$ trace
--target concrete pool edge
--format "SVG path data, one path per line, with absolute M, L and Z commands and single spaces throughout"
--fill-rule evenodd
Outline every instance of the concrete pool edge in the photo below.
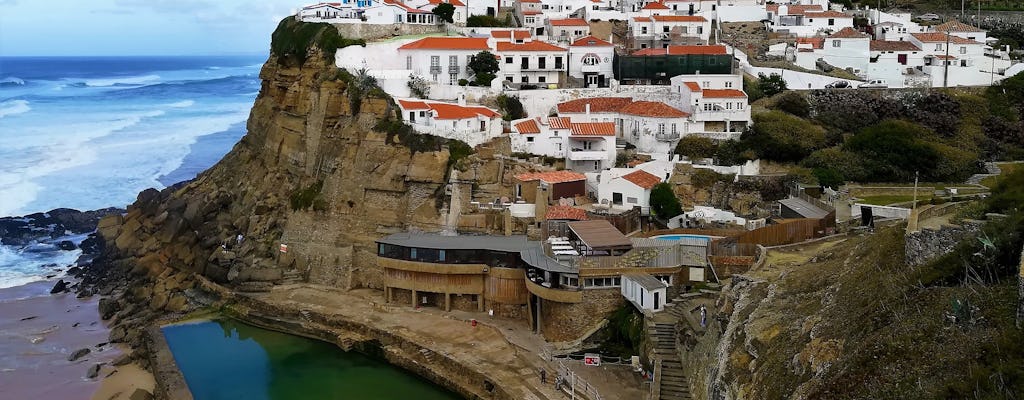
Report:
M 156 384 L 154 394 L 156 399 L 194 400 L 182 373 L 179 368 L 163 334 L 162 327 L 179 323 L 179 321 L 171 320 L 153 322 L 145 331 L 149 347 L 149 359 Z

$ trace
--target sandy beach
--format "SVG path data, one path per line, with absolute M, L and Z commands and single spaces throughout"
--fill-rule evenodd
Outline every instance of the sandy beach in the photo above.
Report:
M 54 282 L 36 282 L 16 287 L 0 289 L 0 399 L 90 399 L 100 386 L 100 380 L 112 372 L 114 368 L 106 365 L 95 379 L 87 379 L 86 374 L 89 368 L 98 363 L 109 363 L 123 353 L 120 349 L 107 343 L 109 332 L 108 328 L 100 318 L 97 307 L 98 295 L 88 299 L 77 299 L 74 293 L 49 295 Z M 67 360 L 70 354 L 82 348 L 91 349 L 88 354 L 73 362 Z M 124 372 L 127 366 L 121 366 L 119 372 L 112 375 L 122 381 L 134 374 Z

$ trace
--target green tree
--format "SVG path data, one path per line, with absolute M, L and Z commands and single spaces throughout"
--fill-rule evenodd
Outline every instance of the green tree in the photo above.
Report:
M 764 97 L 764 95 L 759 86 L 759 81 L 743 76 L 743 90 L 747 93 L 749 102 L 752 103 Z
M 686 157 L 691 160 L 701 159 L 705 158 L 714 157 L 718 149 L 718 144 L 713 140 L 705 137 L 689 135 L 682 138 L 677 144 L 675 148 L 675 153 Z
M 759 74 L 758 87 L 765 97 L 770 97 L 780 93 L 788 89 L 787 84 L 780 74 L 776 74 L 772 74 L 767 76 L 764 74 Z
M 525 118 L 526 114 L 523 106 L 518 96 L 509 96 L 502 94 L 497 97 L 498 108 L 502 112 L 504 120 L 509 121 L 517 119 Z
M 745 135 L 744 139 L 760 158 L 778 161 L 800 161 L 817 149 L 823 147 L 825 143 L 825 132 L 823 128 L 808 121 L 779 111 L 770 111 L 765 113 L 755 114 L 753 118 L 753 127 Z
M 467 27 L 506 27 L 510 26 L 508 20 L 503 21 L 496 18 L 492 16 L 486 15 L 472 15 L 467 18 Z
M 654 186 L 651 191 L 650 200 L 651 211 L 658 217 L 664 219 L 672 218 L 682 213 L 682 208 L 678 199 L 675 195 L 670 184 L 663 182 Z
M 793 91 L 789 91 L 780 96 L 777 100 L 774 108 L 802 118 L 807 118 L 810 114 L 810 105 L 806 97 L 799 92 Z
M 844 143 L 843 149 L 860 155 L 869 172 L 872 181 L 903 182 L 913 180 L 916 171 L 920 172 L 922 178 L 926 180 L 942 180 L 946 177 L 933 171 L 940 162 L 940 154 L 926 139 L 935 135 L 920 125 L 898 120 L 885 120 L 878 124 L 863 129 Z
M 485 50 L 473 56 L 468 66 L 474 73 L 475 81 L 479 86 L 489 86 L 496 75 L 495 74 L 499 69 L 499 63 L 493 54 Z
M 452 4 L 448 3 L 440 3 L 432 9 L 432 13 L 437 16 L 441 20 L 448 23 L 454 23 L 453 19 L 455 8 Z

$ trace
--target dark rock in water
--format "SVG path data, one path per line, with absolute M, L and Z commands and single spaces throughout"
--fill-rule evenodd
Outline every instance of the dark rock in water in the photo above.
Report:
M 53 294 L 62 293 L 68 291 L 68 284 L 62 279 L 61 278 L 54 286 L 49 293 Z
M 99 302 L 98 307 L 100 315 L 103 320 L 108 320 L 120 309 L 119 305 L 116 300 L 111 299 L 107 298 L 102 298 Z
M 78 267 L 79 266 L 76 266 L 69 268 L 66 272 L 71 275 L 75 276 L 80 273 L 82 272 L 82 268 Z
M 93 379 L 97 377 L 101 368 L 104 364 L 102 363 L 98 363 L 91 366 L 87 372 L 86 377 L 88 379 Z
M 62 250 L 68 251 L 73 250 L 75 250 L 77 247 L 73 242 L 66 240 L 59 242 L 57 246 Z
M 50 274 L 52 275 L 46 275 L 46 279 L 53 279 L 51 278 L 58 276 L 54 274 Z
M 78 293 L 77 298 L 88 298 L 92 296 L 93 295 L 93 291 L 87 288 L 86 288 L 84 289 L 83 289 Z
M 20 321 L 26 321 L 38 318 L 38 316 L 31 316 L 29 317 L 25 317 L 20 319 Z
M 127 333 L 125 327 L 119 326 L 112 329 L 109 338 L 110 342 L 115 343 L 123 342 Z
M 95 346 L 96 348 L 100 348 L 110 343 L 108 342 L 103 342 L 96 345 Z
M 77 350 L 70 355 L 69 354 L 68 361 L 75 361 L 89 354 L 92 351 L 88 348 L 84 348 Z
M 75 328 L 73 327 L 77 327 L 81 324 L 77 322 L 73 324 L 72 327 Z
M 137 389 L 130 395 L 129 400 L 151 400 L 154 398 L 152 394 L 147 391 L 143 389 Z
M 120 366 L 125 365 L 131 363 L 133 358 L 133 354 L 131 353 L 121 355 L 112 362 L 112 365 L 116 366 Z

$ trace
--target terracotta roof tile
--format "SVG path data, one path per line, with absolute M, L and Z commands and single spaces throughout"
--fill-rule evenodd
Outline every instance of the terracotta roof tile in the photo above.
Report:
M 522 13 L 525 15 L 538 15 L 542 14 L 542 12 L 538 10 L 524 10 Z
M 487 43 L 487 38 L 451 37 L 428 37 L 400 46 L 399 50 L 439 49 L 454 50 L 489 50 Z
M 864 33 L 858 31 L 853 28 L 849 27 L 845 27 L 839 31 L 829 36 L 829 38 L 869 38 L 870 36 Z
M 643 170 L 639 170 L 622 176 L 622 178 L 644 189 L 650 189 L 661 182 L 661 178 Z
M 621 113 L 639 116 L 662 118 L 679 118 L 688 116 L 689 114 L 661 102 L 645 101 L 635 101 L 619 110 Z
M 640 9 L 645 10 L 665 10 L 669 9 L 668 7 L 663 4 L 659 2 L 650 2 L 645 5 L 645 6 Z
M 588 218 L 585 210 L 570 206 L 554 205 L 548 207 L 545 217 L 546 220 L 574 220 L 581 221 L 588 220 Z
M 704 17 L 700 16 L 678 15 L 654 15 L 651 17 L 654 21 L 659 22 L 705 22 L 707 21 Z
M 561 171 L 534 172 L 515 175 L 515 178 L 523 182 L 538 180 L 551 184 L 579 181 L 587 179 L 585 175 L 571 171 L 563 170 Z
M 421 101 L 403 100 L 398 100 L 399 104 L 403 109 L 410 110 L 425 110 L 430 108 L 426 103 Z
M 428 0 L 428 3 L 433 5 L 437 5 L 441 3 L 448 3 L 453 5 L 454 6 L 464 6 L 466 5 L 459 0 Z
M 536 134 L 541 132 L 537 123 L 534 119 L 530 119 L 519 122 L 514 125 L 515 129 L 521 134 Z
M 688 87 L 691 92 L 700 92 L 703 90 L 697 82 L 684 82 L 684 84 Z
M 922 50 L 914 44 L 908 41 L 894 41 L 872 40 L 869 45 L 871 51 L 919 51 Z
M 428 103 L 428 105 L 436 114 L 434 118 L 446 120 L 474 118 L 481 116 L 493 119 L 501 115 L 485 107 L 477 106 L 461 106 L 456 104 L 442 103 Z
M 823 49 L 824 47 L 825 38 L 821 37 L 807 37 L 805 38 L 798 38 L 796 42 L 798 44 L 810 44 L 812 48 L 817 49 Z
M 553 129 L 570 129 L 571 125 L 571 119 L 567 117 L 548 117 L 548 123 L 549 127 Z
M 544 42 L 535 40 L 530 42 L 522 43 L 500 42 L 496 43 L 496 50 L 500 52 L 537 51 L 562 52 L 568 51 L 566 49 Z
M 851 15 L 836 11 L 831 10 L 827 10 L 822 12 L 807 12 L 803 15 L 810 18 L 853 18 L 853 16 Z
M 956 20 L 952 20 L 945 23 L 935 26 L 935 30 L 939 32 L 985 32 L 978 28 L 961 22 Z
M 615 136 L 615 122 L 589 122 L 587 123 L 571 123 L 571 135 L 576 136 Z
M 593 36 L 588 35 L 577 40 L 573 42 L 570 46 L 577 47 L 602 47 L 613 46 L 613 44 L 609 42 L 600 39 Z
M 553 26 L 590 26 L 585 19 L 579 18 L 567 18 L 565 19 L 548 19 L 549 23 Z
M 981 44 L 981 43 L 946 33 L 936 32 L 929 32 L 927 33 L 912 33 L 911 36 L 922 42 L 932 43 L 941 42 L 947 42 L 947 35 L 950 43 L 957 44 Z
M 650 22 L 653 20 L 649 17 L 635 17 L 632 19 L 636 22 Z
M 747 96 L 743 91 L 734 89 L 707 89 L 703 91 L 703 98 L 746 98 Z
M 491 37 L 503 39 L 512 39 L 514 33 L 515 39 L 523 39 L 530 38 L 531 36 L 530 32 L 525 30 L 494 30 L 490 32 Z
M 557 104 L 557 109 L 559 113 L 584 113 L 586 110 L 586 105 L 590 103 L 590 111 L 595 113 L 604 112 L 616 112 L 632 102 L 632 98 L 626 97 L 597 97 L 593 98 L 577 99 Z

